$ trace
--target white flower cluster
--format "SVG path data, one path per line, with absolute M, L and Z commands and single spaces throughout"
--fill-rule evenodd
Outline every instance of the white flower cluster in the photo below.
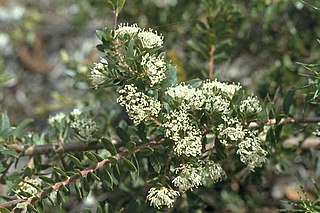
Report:
M 215 161 L 208 160 L 201 163 L 203 164 L 202 167 L 203 173 L 202 171 L 203 176 L 203 179 L 209 179 L 213 181 L 213 182 L 217 182 L 222 180 L 222 179 L 226 177 L 226 173 L 225 172 L 222 168 L 220 164 L 213 162 Z
M 66 120 L 66 114 L 62 112 L 60 112 L 54 115 L 55 116 L 50 116 L 48 120 L 48 123 L 53 127 L 56 125 L 54 124 L 58 124 L 61 123 L 65 118 Z
M 185 192 L 190 189 L 191 191 L 201 185 L 206 181 L 208 180 L 212 180 L 213 182 L 217 182 L 222 180 L 226 175 L 225 171 L 223 170 L 221 166 L 213 161 L 209 160 L 207 161 L 201 161 L 199 166 L 196 166 L 192 164 L 181 164 L 180 167 L 179 167 L 174 170 L 177 175 L 178 173 L 178 176 L 174 178 L 175 179 L 171 182 L 175 185 L 174 186 L 178 188 L 180 192 Z
M 90 73 L 89 79 L 90 79 L 94 88 L 97 89 L 99 85 L 103 83 L 106 79 L 106 77 L 103 73 L 108 67 L 108 61 L 105 59 L 101 57 L 99 63 L 94 63 L 95 66 L 92 69 Z
M 246 99 L 242 101 L 240 107 L 239 107 L 241 112 L 243 113 L 250 114 L 255 114 L 261 111 L 262 109 L 259 102 L 258 98 L 255 96 L 252 95 Z
M 167 206 L 168 208 L 173 207 L 173 204 L 177 196 L 181 195 L 180 194 L 179 192 L 174 190 L 170 188 L 162 187 L 158 188 L 154 187 L 148 191 L 147 200 L 151 201 L 150 202 L 150 205 L 155 207 L 159 209 L 164 206 Z
M 254 168 L 263 166 L 261 165 L 266 162 L 266 156 L 268 153 L 261 146 L 261 140 L 259 136 L 257 131 L 252 131 L 254 132 L 249 132 L 249 135 L 244 138 L 238 145 L 238 149 L 236 153 L 240 155 L 240 160 L 247 165 L 248 168 L 252 171 L 254 171 Z
M 229 114 L 230 112 L 230 101 L 227 100 L 227 99 L 220 95 L 215 95 L 217 96 L 210 96 L 205 99 L 206 105 L 205 104 L 205 109 L 208 111 L 218 112 L 224 114 Z
M 123 107 L 125 107 L 126 111 L 131 119 L 132 119 L 135 125 L 137 125 L 148 117 L 157 117 L 162 107 L 159 101 L 152 98 L 141 92 L 139 92 L 137 88 L 133 85 L 125 85 L 124 88 L 119 91 L 120 96 L 117 100 L 118 103 Z
M 41 184 L 40 180 L 36 179 L 32 179 L 28 177 L 25 177 L 23 181 L 22 181 L 18 184 L 18 188 L 14 191 L 20 197 L 24 199 L 27 199 L 29 196 L 28 197 L 20 193 L 27 193 L 31 196 L 36 196 L 39 191 L 38 187 L 39 188 Z
M 93 139 L 93 135 L 95 131 L 96 133 L 97 127 L 98 129 L 96 122 L 89 118 L 76 118 L 75 120 L 70 123 L 70 127 L 74 129 L 81 137 L 88 141 L 89 140 Z
M 148 49 L 160 47 L 163 45 L 163 36 L 158 34 L 157 32 L 152 30 L 153 29 L 148 29 L 150 30 L 144 30 L 138 33 L 138 38 L 139 38 L 141 42 L 143 47 Z
M 314 131 L 313 134 L 314 135 L 318 137 L 320 137 L 320 129 L 318 129 Z
M 225 145 L 225 146 L 228 145 L 228 141 L 231 140 L 232 142 L 236 142 L 242 140 L 245 136 L 246 132 L 243 128 L 243 127 L 237 118 L 228 117 L 224 115 L 223 114 L 222 118 L 225 122 L 225 124 L 220 124 L 217 129 L 218 131 L 218 135 L 221 143 Z
M 235 93 L 239 91 L 242 87 L 240 84 L 229 84 L 221 82 L 215 79 L 216 80 L 212 81 L 208 80 L 203 83 L 202 88 L 204 94 L 220 94 L 218 93 L 225 95 L 229 98 L 232 99 Z
M 137 24 L 134 24 L 130 26 L 127 22 L 127 24 L 120 24 L 116 30 L 115 31 L 116 36 L 121 36 L 128 35 L 132 36 L 136 34 L 140 31 L 141 31 L 141 27 L 140 29 Z
M 150 29 L 147 30 L 139 28 L 137 24 L 134 24 L 130 26 L 127 24 L 122 24 L 117 27 L 119 28 L 115 30 L 115 35 L 119 37 L 124 37 L 122 36 L 127 35 L 132 36 L 137 35 L 143 47 L 148 49 L 160 47 L 163 45 L 163 36 L 158 34 L 157 32 Z
M 164 116 L 168 120 L 162 125 L 165 129 L 165 136 L 170 138 L 175 142 L 174 151 L 176 155 L 181 156 L 181 155 L 188 156 L 196 156 L 201 154 L 202 147 L 202 143 L 201 141 L 202 137 L 200 129 L 196 128 L 191 122 L 191 120 L 188 116 L 187 110 L 182 109 L 178 110 L 175 110 Z
M 173 87 L 169 87 L 165 93 L 174 99 L 180 102 L 182 106 L 187 108 L 188 109 L 194 109 L 198 110 L 202 108 L 202 107 L 205 102 L 206 98 L 201 89 L 194 88 L 189 85 L 184 85 L 186 84 L 182 83 L 178 85 Z
M 82 111 L 76 108 L 75 109 L 74 108 L 72 112 L 70 112 L 70 114 L 71 116 L 76 119 L 77 118 L 79 118 L 82 113 Z
M 160 55 L 158 56 L 154 55 L 150 55 L 148 52 L 146 55 L 142 56 L 142 60 L 141 65 L 145 68 L 146 74 L 150 80 L 151 82 L 151 87 L 158 83 L 162 82 L 166 77 L 166 71 L 167 69 L 166 64 L 164 60 L 164 55 Z
M 177 187 L 181 192 L 185 192 L 190 189 L 192 190 L 194 188 L 198 188 L 199 185 L 202 185 L 202 172 L 203 172 L 201 167 L 195 167 L 191 164 L 181 164 L 180 167 L 176 168 L 175 171 L 176 174 L 179 174 L 172 182 L 176 188 Z

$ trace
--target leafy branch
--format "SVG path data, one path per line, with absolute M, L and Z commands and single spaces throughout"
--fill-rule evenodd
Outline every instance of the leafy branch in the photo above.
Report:
M 68 185 L 81 178 L 86 176 L 90 173 L 94 171 L 98 170 L 112 163 L 112 160 L 116 160 L 118 161 L 129 156 L 138 152 L 143 148 L 148 147 L 153 147 L 164 143 L 165 141 L 163 138 L 162 140 L 155 142 L 155 141 L 140 145 L 136 147 L 131 151 L 124 152 L 122 153 L 118 153 L 107 159 L 105 159 L 92 166 L 91 166 L 80 171 L 79 173 L 69 177 L 63 181 L 55 183 L 54 185 L 43 190 L 35 196 L 31 197 L 27 199 L 17 199 L 1 204 L 0 205 L 0 209 L 3 208 L 9 207 L 16 204 L 21 203 L 31 204 L 45 198 L 51 193 L 58 190 L 63 187 Z

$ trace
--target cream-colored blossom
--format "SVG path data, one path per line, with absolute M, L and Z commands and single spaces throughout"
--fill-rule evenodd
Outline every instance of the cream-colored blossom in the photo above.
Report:
M 138 33 L 138 37 L 141 42 L 142 46 L 145 48 L 151 49 L 152 48 L 162 47 L 163 43 L 163 36 L 158 34 L 157 32 L 152 30 L 153 29 L 148 29 L 150 30 L 143 30 Z
M 237 118 L 230 117 L 223 115 L 222 118 L 225 122 L 225 124 L 220 124 L 217 129 L 218 131 L 218 135 L 221 143 L 225 145 L 228 145 L 228 140 L 230 140 L 234 142 L 242 140 L 245 137 L 246 131 L 238 120 Z
M 202 185 L 202 176 L 203 176 L 202 172 L 203 172 L 201 167 L 196 167 L 191 164 L 180 164 L 180 166 L 174 170 L 177 175 L 178 173 L 178 175 L 172 182 L 176 188 L 177 187 L 181 192 L 185 192 L 190 189 L 192 192 L 193 188 L 198 188 L 198 186 Z
M 37 194 L 40 190 L 38 188 L 40 187 L 41 183 L 41 181 L 37 179 L 32 179 L 28 177 L 25 177 L 24 180 L 19 183 L 17 188 L 14 192 L 20 197 L 24 199 L 27 199 L 29 196 L 22 195 L 22 192 L 27 193 L 31 196 L 36 196 Z
M 89 140 L 93 139 L 93 135 L 95 131 L 96 132 L 98 128 L 96 122 L 89 118 L 87 118 L 79 119 L 81 118 L 77 118 L 70 123 L 70 127 L 74 129 L 81 137 L 88 141 Z
M 158 56 L 154 55 L 150 55 L 148 52 L 146 55 L 142 56 L 142 58 L 141 65 L 145 68 L 146 74 L 152 83 L 150 85 L 151 87 L 162 82 L 166 77 L 166 71 L 167 69 L 166 64 L 164 60 L 164 55 L 160 55 Z
M 157 188 L 158 187 L 153 187 L 148 191 L 147 200 L 151 201 L 150 202 L 150 205 L 155 207 L 159 209 L 165 206 L 169 208 L 173 207 L 173 204 L 177 196 L 181 195 L 180 194 L 179 192 L 174 190 L 170 188 L 163 187 Z
M 128 24 L 129 23 L 125 24 L 121 23 L 123 24 L 118 25 L 118 27 L 115 31 L 115 35 L 118 36 L 122 36 L 127 35 L 132 36 L 138 33 L 141 29 L 142 28 L 139 28 L 137 24 L 130 25 Z
M 194 109 L 201 110 L 206 100 L 206 98 L 201 89 L 190 87 L 192 86 L 182 83 L 176 86 L 170 87 L 169 87 L 166 92 L 167 96 L 168 95 L 179 102 L 180 102 L 181 106 L 186 108 L 189 109 Z
M 223 94 L 230 99 L 232 99 L 236 92 L 237 92 L 242 88 L 240 84 L 229 84 L 221 82 L 215 79 L 216 80 L 212 81 L 208 80 L 203 83 L 202 88 L 203 92 L 206 94 Z
M 205 109 L 209 111 L 218 112 L 223 114 L 227 114 L 230 113 L 230 101 L 227 100 L 227 99 L 220 95 L 215 95 L 217 96 L 210 96 L 205 99 L 206 102 Z
M 152 98 L 141 92 L 139 92 L 137 88 L 133 85 L 125 85 L 125 87 L 119 91 L 120 96 L 117 100 L 118 103 L 123 107 L 125 107 L 126 111 L 131 119 L 132 119 L 135 125 L 137 125 L 142 121 L 151 116 L 153 117 L 157 117 L 161 109 L 161 105 L 159 101 Z
M 265 163 L 267 159 L 266 160 L 267 151 L 264 150 L 261 146 L 261 141 L 256 130 L 255 132 L 250 132 L 248 136 L 243 139 L 238 145 L 238 149 L 236 153 L 240 155 L 240 160 L 247 165 L 248 168 L 253 171 L 255 167 L 261 167 L 263 163 Z
M 48 122 L 52 127 L 56 124 L 57 124 L 61 123 L 65 118 L 66 120 L 66 114 L 62 112 L 60 112 L 54 115 L 55 116 L 50 116 L 48 120 Z
M 95 65 L 91 70 L 89 78 L 90 79 L 93 86 L 96 90 L 106 79 L 106 77 L 104 73 L 108 68 L 108 61 L 104 58 L 101 57 L 99 62 L 93 64 Z
M 201 138 L 202 140 L 201 130 L 191 123 L 191 119 L 188 116 L 188 112 L 184 108 L 179 110 L 175 110 L 164 116 L 168 120 L 161 125 L 165 128 L 165 136 L 171 139 L 175 142 L 174 153 L 179 156 L 183 155 L 186 156 L 196 156 L 201 154 L 202 146 Z
M 250 95 L 252 96 L 248 97 L 244 100 L 243 99 L 239 108 L 242 113 L 255 114 L 261 111 L 262 109 L 259 102 L 258 98 L 256 96 Z
M 204 180 L 209 179 L 213 180 L 215 182 L 221 181 L 222 179 L 226 177 L 226 173 L 225 172 L 222 168 L 220 164 L 214 162 L 214 161 L 209 160 L 202 162 L 202 170 L 203 178 Z

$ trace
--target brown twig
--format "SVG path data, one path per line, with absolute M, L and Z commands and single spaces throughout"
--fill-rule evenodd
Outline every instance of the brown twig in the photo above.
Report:
M 31 146 L 25 149 L 25 146 L 17 145 L 9 145 L 8 147 L 15 150 L 17 152 L 22 156 L 30 156 L 38 154 L 44 154 L 50 152 L 60 153 L 71 152 L 78 152 L 82 151 L 95 150 L 102 149 L 103 147 L 101 143 L 92 144 L 88 143 L 75 142 L 73 143 L 68 143 L 60 144 L 62 143 Z
M 18 199 L 6 202 L 7 203 L 0 204 L 0 208 L 4 208 L 9 207 L 16 204 L 26 202 L 27 204 L 31 204 L 34 203 L 40 199 L 43 199 L 52 192 L 59 190 L 62 187 L 70 184 L 80 178 L 86 176 L 91 172 L 95 171 L 102 168 L 110 163 L 110 159 L 105 159 L 94 165 L 83 170 L 78 174 L 71 176 L 65 180 L 60 182 L 58 182 L 51 186 L 43 190 L 36 196 L 34 196 L 28 199 Z M 146 147 L 150 147 L 159 145 L 165 142 L 165 140 L 163 139 L 157 142 L 156 141 L 143 144 L 139 146 L 138 146 L 130 152 L 119 153 L 113 156 L 115 158 L 118 160 L 127 157 L 140 151 L 141 148 Z
M 45 154 L 49 152 L 63 153 L 68 152 L 77 152 L 102 149 L 103 147 L 101 143 L 92 144 L 88 143 L 74 142 L 75 143 L 56 144 L 52 144 L 32 146 L 25 148 L 25 146 L 16 144 L 14 145 L 8 145 L 9 148 L 13 149 L 17 152 L 22 156 L 30 156 L 38 154 Z M 312 118 L 296 118 L 288 117 L 280 120 L 279 125 L 283 125 L 297 123 L 305 124 L 312 123 L 316 123 L 320 122 L 320 117 Z M 251 122 L 248 126 L 249 129 L 256 129 L 263 125 L 267 126 L 271 126 L 276 124 L 276 119 L 270 119 L 266 121 L 259 124 L 258 122 Z M 211 132 L 210 128 L 207 128 L 204 134 Z M 156 119 L 154 124 L 160 125 Z
M 3 180 L 10 168 L 15 161 L 11 161 L 9 164 L 9 166 L 8 164 L 5 170 L 5 171 L 2 172 L 2 176 L 0 178 L 0 182 Z
M 114 53 L 122 65 L 132 74 L 136 73 L 135 72 L 127 63 L 124 59 L 124 58 L 122 54 L 119 49 L 119 46 L 122 45 L 118 43 L 118 40 L 117 42 L 113 42 L 113 45 L 114 49 L 113 48 Z
M 213 78 L 214 62 L 214 55 L 215 49 L 214 45 L 211 45 L 210 48 L 210 53 L 209 68 L 209 79 L 212 80 Z
M 301 118 L 285 117 L 287 118 L 283 118 L 279 121 L 278 125 L 282 125 L 298 123 L 303 124 L 317 123 L 320 122 L 320 117 L 312 118 Z M 269 119 L 263 123 L 263 125 L 268 126 L 272 126 L 276 124 L 276 119 Z M 256 122 L 251 122 L 248 126 L 249 129 L 252 129 L 259 128 L 260 125 Z

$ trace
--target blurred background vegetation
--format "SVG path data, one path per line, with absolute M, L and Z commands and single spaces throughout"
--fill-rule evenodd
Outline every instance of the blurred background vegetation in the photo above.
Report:
M 269 103 L 265 107 L 275 114 L 288 114 L 299 117 L 315 117 L 320 115 L 319 98 L 315 93 L 316 89 L 309 87 L 295 92 L 292 108 L 284 112 L 281 104 L 291 89 L 308 85 L 316 79 L 304 75 L 311 75 L 307 68 L 298 62 L 309 64 L 320 62 L 320 45 L 317 39 L 320 35 L 320 3 L 316 0 L 305 2 L 297 0 L 193 0 L 128 0 L 119 18 L 118 23 L 137 23 L 142 27 L 155 29 L 165 36 L 165 49 L 168 57 L 177 68 L 179 81 L 183 81 L 197 78 L 208 79 L 210 52 L 214 47 L 214 77 L 224 81 L 240 82 L 252 93 L 257 94 L 262 102 Z M 69 112 L 76 107 L 85 107 L 103 116 L 105 124 L 111 130 L 119 121 L 118 115 L 122 111 L 115 102 L 115 97 L 112 90 L 92 90 L 87 77 L 93 64 L 98 59 L 99 54 L 95 47 L 98 43 L 94 30 L 112 26 L 112 15 L 105 5 L 105 0 L 71 0 L 67 1 L 31 0 L 0 0 L 0 83 L 8 79 L 9 81 L 2 85 L 0 93 L 1 111 L 6 112 L 15 124 L 26 118 L 34 118 L 33 130 L 40 133 L 48 128 L 47 119 L 49 115 L 59 111 Z M 308 145 L 302 146 L 312 131 L 301 125 L 288 125 L 276 136 L 279 143 L 272 151 L 270 163 L 266 167 L 247 177 L 231 177 L 225 182 L 217 184 L 209 190 L 203 190 L 202 196 L 194 198 L 195 202 L 181 211 L 187 213 L 189 209 L 207 209 L 203 212 L 277 212 L 277 209 L 287 207 L 280 200 L 300 201 L 298 191 L 302 195 L 298 180 L 302 182 L 310 199 L 316 199 L 312 186 L 312 179 L 320 181 L 320 163 L 319 150 L 314 146 L 319 144 L 319 139 L 315 139 Z M 197 206 L 198 198 L 207 205 Z M 113 201 L 121 206 L 121 201 Z

